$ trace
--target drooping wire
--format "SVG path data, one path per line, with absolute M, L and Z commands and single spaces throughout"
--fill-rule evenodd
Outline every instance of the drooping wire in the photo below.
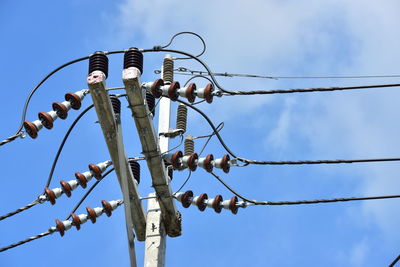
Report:
M 252 200 L 240 194 L 231 187 L 225 182 L 219 176 L 212 172 L 210 173 L 231 192 L 246 202 L 251 203 L 255 205 L 291 205 L 314 204 L 324 203 L 341 202 L 355 201 L 368 200 L 388 199 L 395 198 L 400 198 L 400 195 L 384 195 L 380 196 L 360 197 L 339 198 L 327 199 L 304 200 L 292 201 L 260 201 Z
M 345 90 L 362 89 L 381 88 L 392 87 L 396 87 L 400 86 L 400 84 L 384 84 L 374 85 L 358 86 L 336 87 L 319 88 L 293 89 L 268 90 L 243 91 L 231 91 L 224 88 L 219 84 L 212 71 L 204 61 L 197 57 L 189 53 L 183 51 L 171 49 L 166 49 L 160 46 L 156 46 L 151 49 L 143 49 L 140 51 L 144 53 L 147 52 L 165 52 L 176 53 L 180 54 L 185 55 L 197 61 L 206 69 L 208 74 L 214 83 L 217 88 L 219 88 L 222 93 L 219 95 L 222 96 L 224 92 L 226 96 L 227 95 L 247 95 L 270 94 L 297 93 L 315 92 L 330 91 Z
M 195 57 L 199 57 L 205 53 L 206 49 L 206 44 L 204 40 L 199 34 L 193 32 L 187 31 L 183 31 L 185 32 L 180 32 L 172 36 L 172 37 L 168 43 L 165 45 L 160 47 L 165 48 L 166 48 L 170 46 L 175 38 L 180 35 L 188 34 L 189 35 L 193 35 L 197 37 L 202 43 L 203 47 L 202 51 Z M 191 59 L 191 57 L 187 56 L 189 57 L 178 57 L 172 59 L 174 60 L 182 60 Z
M 315 164 L 332 164 L 355 163 L 378 162 L 383 162 L 400 161 L 400 158 L 380 158 L 358 159 L 336 160 L 309 160 L 287 161 L 261 161 L 248 159 L 240 157 L 233 153 L 230 149 L 225 143 L 214 124 L 213 124 L 211 120 L 206 114 L 196 107 L 188 103 L 178 99 L 176 101 L 186 105 L 194 110 L 200 114 L 208 123 L 213 130 L 216 136 L 226 151 L 233 157 L 242 162 L 246 165 L 252 164 L 259 165 L 292 165 Z
M 71 214 L 76 212 L 76 211 L 84 201 L 95 188 L 103 179 L 113 171 L 114 171 L 114 168 L 112 168 L 103 175 L 102 179 L 96 181 L 87 191 L 84 195 L 75 206 L 71 211 L 68 216 L 67 216 L 65 220 L 69 220 L 70 219 L 72 215 Z
M 211 74 L 215 76 L 230 77 L 240 77 L 251 78 L 272 79 L 276 80 L 281 79 L 357 79 L 380 78 L 400 78 L 400 75 L 364 75 L 342 76 L 270 76 L 250 74 L 242 74 L 232 73 L 222 72 L 224 73 L 218 72 L 214 72 Z M 195 75 L 193 74 L 201 75 L 205 75 L 209 76 L 208 72 L 204 71 L 194 70 L 189 69 L 185 67 L 181 67 L 174 69 L 174 72 L 179 75 Z
M 48 187 L 50 184 L 53 177 L 54 171 L 58 161 L 60 155 L 69 136 L 75 126 L 84 115 L 95 106 L 93 104 L 89 106 L 84 110 L 80 113 L 71 125 L 64 136 L 62 142 L 61 142 L 56 154 L 56 155 L 53 161 L 49 175 L 45 187 Z

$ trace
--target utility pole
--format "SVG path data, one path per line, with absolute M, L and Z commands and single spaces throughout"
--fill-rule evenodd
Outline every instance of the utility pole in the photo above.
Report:
M 117 175 L 123 196 L 125 212 L 126 226 L 129 244 L 129 251 L 131 266 L 136 267 L 136 262 L 134 242 L 134 236 L 133 229 L 135 229 L 137 239 L 143 241 L 145 238 L 146 216 L 141 202 L 136 181 L 134 178 L 126 156 L 122 137 L 121 124 L 119 114 L 115 114 L 111 102 L 110 97 L 106 90 L 106 80 L 108 73 L 108 58 L 101 52 L 97 52 L 90 57 L 89 66 L 89 74 L 87 80 L 88 85 L 93 101 L 95 108 L 103 133 L 115 171 Z
M 156 198 L 149 198 L 148 203 L 148 207 L 146 231 L 145 258 L 145 267 L 163 267 L 165 264 L 166 242 L 166 234 L 160 210 L 160 206 Z M 171 99 L 162 96 L 159 103 L 159 114 L 158 133 L 168 132 L 170 124 L 170 115 Z M 161 77 L 166 85 L 172 83 L 173 79 L 173 62 L 170 55 L 165 55 L 164 62 L 161 68 Z M 161 153 L 167 152 L 169 148 L 169 138 L 163 135 L 159 135 L 158 139 Z M 154 197 L 156 194 L 150 194 L 149 197 Z

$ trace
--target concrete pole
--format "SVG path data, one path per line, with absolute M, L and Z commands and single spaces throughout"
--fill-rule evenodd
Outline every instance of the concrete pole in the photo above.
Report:
M 148 196 L 153 198 L 149 198 L 148 203 L 148 208 L 146 230 L 145 259 L 145 267 L 163 267 L 165 264 L 166 242 L 166 234 L 164 224 L 162 220 L 162 215 L 160 211 L 160 207 L 155 194 L 153 193 Z M 171 100 L 166 97 L 162 97 L 160 100 L 158 132 L 168 132 L 170 124 L 170 116 Z M 161 77 L 163 78 L 165 84 L 170 84 L 173 80 L 173 62 L 170 55 L 166 55 L 164 59 L 164 63 L 162 67 Z M 169 150 L 169 138 L 164 136 L 159 136 L 159 145 L 161 154 Z

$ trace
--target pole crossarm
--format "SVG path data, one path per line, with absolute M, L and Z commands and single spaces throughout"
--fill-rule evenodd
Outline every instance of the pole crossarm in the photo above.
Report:
M 110 99 L 106 89 L 105 76 L 99 75 L 94 72 L 88 76 L 88 84 L 98 118 L 100 124 L 108 147 L 109 153 L 113 163 L 123 195 L 127 228 L 129 241 L 130 250 L 132 250 L 134 234 L 133 233 L 132 228 L 135 230 L 137 240 L 141 241 L 145 241 L 146 221 L 146 215 L 140 199 L 136 180 L 134 178 L 125 153 L 122 135 L 120 117 L 114 113 Z
M 140 72 L 136 67 L 131 67 L 123 70 L 123 80 L 129 104 L 136 126 L 142 146 L 143 153 L 146 159 L 152 179 L 152 186 L 154 187 L 160 206 L 162 216 L 168 236 L 172 237 L 181 236 L 181 221 L 180 214 L 176 209 L 172 195 L 173 194 L 169 184 L 169 180 L 161 153 L 151 116 L 152 116 L 145 102 L 145 92 L 142 91 L 140 79 Z

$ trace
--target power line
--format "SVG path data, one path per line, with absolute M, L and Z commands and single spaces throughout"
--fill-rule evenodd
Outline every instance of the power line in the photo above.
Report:
M 225 95 L 248 95 L 271 94 L 296 93 L 298 92 L 300 93 L 313 92 L 330 91 L 345 90 L 362 89 L 381 88 L 390 87 L 396 87 L 400 86 L 400 84 L 383 84 L 373 85 L 357 86 L 337 87 L 317 88 L 295 89 L 270 90 L 241 91 L 234 91 L 228 90 L 222 87 L 218 82 L 213 74 L 211 70 L 205 62 L 199 58 L 189 53 L 183 51 L 171 49 L 166 49 L 160 46 L 156 46 L 151 49 L 143 49 L 139 51 L 144 52 L 168 52 L 181 54 L 190 57 L 200 63 L 206 70 L 216 87 L 220 89 L 221 93 L 225 93 Z
M 27 210 L 40 203 L 40 199 L 38 197 L 37 199 L 27 205 L 16 210 L 12 212 L 6 214 L 2 216 L 0 216 L 0 221 L 1 221 L 7 218 L 15 215 L 26 210 Z
M 396 265 L 396 264 L 400 259 L 400 255 L 398 255 L 394 261 L 388 266 L 391 267 L 392 267 Z
M 0 252 L 4 252 L 5 251 L 19 246 L 24 244 L 41 238 L 51 234 L 55 232 L 57 230 L 54 228 L 50 228 L 49 230 L 43 233 L 39 234 L 35 236 L 30 237 L 26 239 L 10 245 L 2 248 L 0 248 Z
M 276 80 L 281 79 L 358 79 L 381 78 L 400 78 L 400 75 L 363 75 L 341 76 L 274 76 L 270 75 L 268 76 L 264 75 L 248 74 L 242 74 L 223 72 L 213 72 L 212 74 L 213 76 L 230 77 L 258 78 L 265 79 L 272 79 Z M 179 75 L 196 75 L 194 74 L 201 75 L 210 76 L 210 74 L 206 71 L 192 70 L 184 67 L 181 67 L 174 69 L 174 72 Z M 155 73 L 160 73 L 160 70 L 156 70 Z
M 248 159 L 240 157 L 233 153 L 230 149 L 225 143 L 223 139 L 219 133 L 217 127 L 213 124 L 211 120 L 206 114 L 196 107 L 186 102 L 182 101 L 178 99 L 177 101 L 191 108 L 200 114 L 204 118 L 205 118 L 208 123 L 214 132 L 221 144 L 228 153 L 237 160 L 242 162 L 246 165 L 252 164 L 259 165 L 295 165 L 318 164 L 343 164 L 356 163 L 379 162 L 383 162 L 400 161 L 400 158 L 379 158 L 357 159 L 321 160 L 309 160 L 287 161 L 261 161 Z
M 230 191 L 237 196 L 247 202 L 251 203 L 255 205 L 291 205 L 314 204 L 324 203 L 343 202 L 353 201 L 370 200 L 387 199 L 396 198 L 400 198 L 400 195 L 384 195 L 380 196 L 358 197 L 341 198 L 323 199 L 308 200 L 288 201 L 260 201 L 252 200 L 248 198 L 243 196 L 233 189 L 217 175 L 212 172 L 210 173 L 222 184 Z

